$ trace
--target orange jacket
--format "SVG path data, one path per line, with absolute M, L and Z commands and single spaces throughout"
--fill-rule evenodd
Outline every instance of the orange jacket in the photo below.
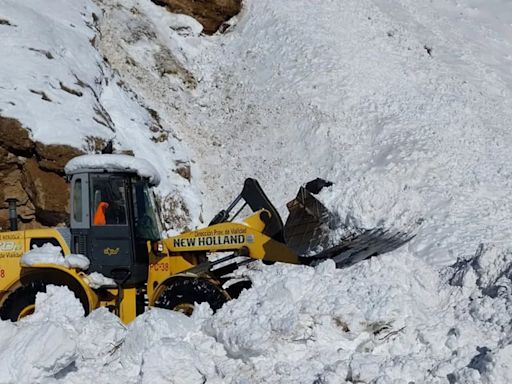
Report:
M 93 221 L 93 225 L 106 225 L 106 219 L 105 212 L 109 205 L 108 203 L 104 202 L 100 202 L 98 205 L 94 215 Z

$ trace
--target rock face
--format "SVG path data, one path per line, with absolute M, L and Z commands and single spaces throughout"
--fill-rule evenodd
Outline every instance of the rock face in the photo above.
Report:
M 68 160 L 82 153 L 79 149 L 64 145 L 47 145 L 31 140 L 27 130 L 15 119 L 0 116 L 0 227 L 4 230 L 8 228 L 8 204 L 4 201 L 8 198 L 17 198 L 18 204 L 19 228 L 31 228 L 45 226 L 55 226 L 66 222 L 68 217 L 69 188 L 64 178 L 64 173 L 63 169 Z
M 241 6 L 241 0 L 152 0 L 155 4 L 166 6 L 170 12 L 184 14 L 193 17 L 203 25 L 205 34 L 213 34 L 221 27 L 223 23 L 240 12 Z

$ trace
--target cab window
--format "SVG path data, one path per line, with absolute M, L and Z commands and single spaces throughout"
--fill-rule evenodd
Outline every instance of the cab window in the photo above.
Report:
M 74 184 L 73 197 L 73 218 L 75 222 L 80 223 L 82 222 L 82 180 L 80 179 L 76 179 Z
M 125 178 L 108 175 L 93 175 L 91 178 L 91 192 L 92 199 L 91 210 L 92 224 L 95 226 L 110 225 L 127 225 L 126 192 L 126 183 Z
M 133 188 L 133 194 L 135 230 L 136 238 L 142 240 L 151 240 L 155 241 L 160 239 L 161 230 L 161 226 L 154 199 L 154 197 L 147 184 L 142 181 L 132 180 Z

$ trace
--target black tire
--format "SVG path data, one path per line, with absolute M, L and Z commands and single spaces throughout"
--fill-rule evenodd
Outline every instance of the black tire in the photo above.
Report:
M 169 280 L 166 284 L 167 286 L 163 291 L 155 302 L 155 307 L 163 308 L 178 311 L 190 316 L 192 314 L 194 303 L 199 303 L 208 302 L 214 312 L 223 306 L 223 304 L 228 301 L 228 297 L 223 292 L 220 288 L 207 280 L 198 278 L 179 278 L 177 277 Z
M 237 299 L 241 293 L 244 289 L 247 290 L 251 288 L 252 286 L 252 282 L 248 280 L 243 280 L 245 281 L 240 281 L 228 287 L 226 290 L 232 299 Z
M 17 289 L 10 294 L 0 309 L 0 318 L 3 320 L 8 320 L 15 322 L 19 320 L 20 316 L 25 309 L 34 305 L 37 293 L 42 292 L 46 292 L 46 285 L 41 282 L 34 282 L 34 281 Z

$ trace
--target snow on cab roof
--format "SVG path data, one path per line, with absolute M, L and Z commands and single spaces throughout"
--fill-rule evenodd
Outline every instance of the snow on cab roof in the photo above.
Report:
M 160 175 L 153 165 L 147 160 L 127 155 L 119 154 L 96 154 L 92 155 L 84 155 L 73 158 L 65 165 L 65 173 L 69 175 L 79 173 L 86 171 L 95 171 L 126 172 L 132 172 L 137 174 L 142 178 L 148 179 L 149 183 L 156 186 L 160 183 Z

